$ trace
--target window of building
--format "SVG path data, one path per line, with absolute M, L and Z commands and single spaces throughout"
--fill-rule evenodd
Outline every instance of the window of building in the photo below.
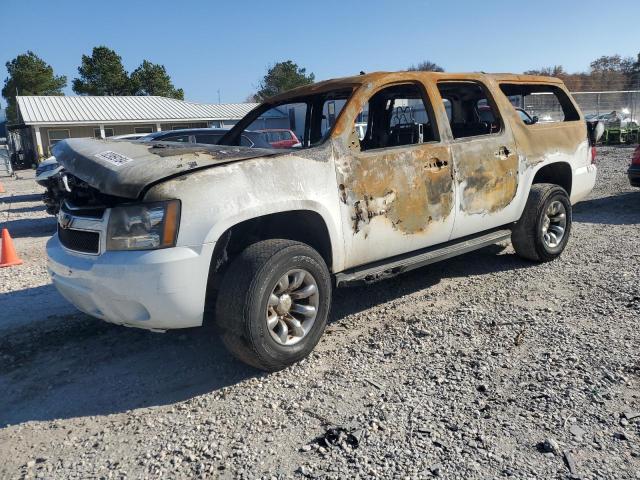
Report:
M 104 128 L 105 136 L 106 137 L 110 137 L 114 136 L 114 129 L 112 128 Z M 100 128 L 94 128 L 94 138 L 101 138 L 100 132 Z
M 147 126 L 143 127 L 134 127 L 134 133 L 145 134 L 149 134 L 154 132 L 153 127 Z
M 358 119 L 367 119 L 366 128 L 361 127 L 364 131 L 364 136 L 360 140 L 360 147 L 361 151 L 438 141 L 437 128 L 432 120 L 433 116 L 430 104 L 425 94 L 420 86 L 416 84 L 403 84 L 388 87 L 374 94 L 358 116 Z M 356 127 L 362 124 L 356 121 Z
M 49 130 L 48 132 L 49 144 L 52 146 L 59 142 L 59 141 L 64 140 L 70 138 L 70 130 L 66 129 L 62 129 L 60 130 Z
M 502 129 L 502 121 L 494 104 L 485 87 L 478 82 L 458 81 L 444 81 L 438 83 L 439 92 L 445 103 L 452 133 L 455 139 L 500 133 Z
M 505 95 L 509 98 L 514 107 L 523 109 L 532 119 L 532 123 L 527 123 L 521 115 L 525 124 L 573 121 L 579 120 L 580 116 L 573 103 L 565 91 L 558 87 L 553 85 L 529 84 L 501 84 L 500 88 Z

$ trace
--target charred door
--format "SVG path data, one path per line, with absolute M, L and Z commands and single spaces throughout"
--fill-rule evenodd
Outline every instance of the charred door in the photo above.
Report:
M 519 174 L 519 160 L 515 142 L 510 126 L 501 119 L 499 112 L 486 87 L 479 82 L 463 81 L 438 81 L 438 88 L 445 104 L 453 139 L 451 145 L 454 164 L 457 195 L 456 206 L 456 219 L 452 238 L 456 238 L 506 224 L 513 220 L 510 206 L 516 196 Z
M 454 195 L 452 155 L 449 146 L 441 143 L 427 95 L 420 83 L 406 83 L 384 87 L 372 94 L 355 120 L 348 143 L 336 158 L 338 181 L 341 197 L 341 213 L 345 240 L 347 268 L 394 256 L 448 240 L 453 227 Z

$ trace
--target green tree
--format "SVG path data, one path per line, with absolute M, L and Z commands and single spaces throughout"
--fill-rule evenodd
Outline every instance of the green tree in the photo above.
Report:
M 586 90 L 588 83 L 588 74 L 582 73 L 577 73 L 573 74 L 567 73 L 561 65 L 553 65 L 555 66 L 544 67 L 536 69 L 525 71 L 524 74 L 529 75 L 536 75 L 556 77 L 561 79 L 570 91 L 577 91 Z
M 132 91 L 133 95 L 156 95 L 184 100 L 184 91 L 181 89 L 176 89 L 173 84 L 163 65 L 157 64 L 145 60 L 137 69 L 133 71 L 130 78 Z
M 23 95 L 63 95 L 62 89 L 67 85 L 67 78 L 64 76 L 58 76 L 54 75 L 53 68 L 31 51 L 27 51 L 27 53 L 20 55 L 5 64 L 9 75 L 5 80 L 1 95 L 7 100 L 7 105 L 6 114 L 9 121 L 13 122 L 17 121 L 16 94 Z
M 621 90 L 627 88 L 630 82 L 634 60 L 631 57 L 623 58 L 619 55 L 614 55 L 610 56 L 602 56 L 590 63 L 590 74 L 591 83 L 594 90 Z
M 270 97 L 297 87 L 314 83 L 316 76 L 312 73 L 307 74 L 305 68 L 301 68 L 291 60 L 286 61 L 277 63 L 268 69 L 267 73 L 259 85 L 259 90 L 255 95 L 256 101 L 263 101 Z
M 410 71 L 420 71 L 439 72 L 443 72 L 445 71 L 442 67 L 435 63 L 436 62 L 426 61 L 422 61 L 415 65 L 410 65 L 408 69 Z
M 93 47 L 92 56 L 83 55 L 81 65 L 78 69 L 80 77 L 73 80 L 73 91 L 78 94 L 99 95 L 126 95 L 131 94 L 131 87 L 128 75 L 123 66 L 121 57 L 113 50 L 105 46 Z

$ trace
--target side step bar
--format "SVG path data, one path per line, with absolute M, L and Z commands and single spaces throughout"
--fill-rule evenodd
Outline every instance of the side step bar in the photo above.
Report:
M 397 256 L 385 260 L 347 270 L 336 274 L 336 286 L 344 286 L 354 283 L 372 283 L 384 279 L 443 260 L 467 253 L 511 238 L 511 229 L 499 229 L 473 236 L 464 237 L 447 243 Z

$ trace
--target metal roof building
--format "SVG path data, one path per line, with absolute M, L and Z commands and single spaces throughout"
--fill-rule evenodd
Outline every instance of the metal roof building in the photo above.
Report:
M 189 102 L 158 96 L 17 96 L 17 102 L 22 122 L 28 125 L 96 124 L 105 123 L 113 124 L 132 123 L 167 123 L 183 121 L 210 121 L 239 120 L 258 104 L 253 103 L 231 104 L 206 104 Z
M 88 137 L 104 138 L 116 135 L 135 134 L 143 134 L 164 130 L 205 127 L 225 128 L 233 125 L 258 105 L 254 103 L 228 104 L 209 104 L 190 102 L 158 96 L 16 96 L 20 124 L 11 126 L 11 131 L 16 151 L 21 150 L 26 163 L 33 162 L 50 152 L 50 148 L 59 141 L 67 138 Z

